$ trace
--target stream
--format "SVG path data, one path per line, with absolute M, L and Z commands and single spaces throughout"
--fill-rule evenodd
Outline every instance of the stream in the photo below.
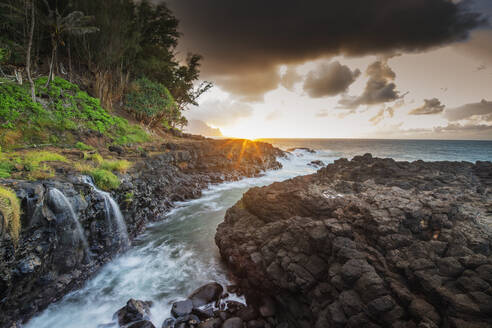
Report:
M 128 299 L 132 298 L 154 302 L 151 311 L 151 319 L 156 327 L 160 327 L 163 321 L 170 316 L 170 309 L 173 302 L 187 297 L 193 290 L 208 282 L 215 281 L 226 287 L 231 282 L 225 267 L 221 262 L 214 238 L 217 225 L 223 221 L 226 210 L 237 202 L 249 188 L 266 185 L 300 175 L 314 173 L 316 169 L 307 165 L 311 160 L 320 159 L 327 163 L 337 158 L 325 151 L 314 154 L 296 150 L 288 159 L 280 159 L 284 167 L 280 170 L 266 172 L 263 177 L 245 179 L 235 182 L 229 182 L 213 186 L 204 191 L 201 198 L 185 202 L 177 203 L 175 208 L 168 213 L 166 220 L 148 226 L 146 232 L 134 241 L 131 249 L 107 264 L 80 289 L 69 294 L 60 301 L 51 305 L 43 312 L 28 322 L 26 328 L 86 328 L 111 323 L 113 313 L 126 304 Z M 232 298 L 240 299 L 232 294 Z

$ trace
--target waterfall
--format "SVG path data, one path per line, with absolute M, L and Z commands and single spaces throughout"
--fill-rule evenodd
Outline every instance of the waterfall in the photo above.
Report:
M 100 195 L 104 200 L 105 208 L 104 208 L 106 220 L 108 220 L 110 229 L 111 229 L 111 224 L 113 220 L 117 228 L 120 239 L 124 246 L 129 246 L 130 242 L 129 239 L 126 225 L 122 214 L 118 205 L 108 192 L 105 192 L 97 188 L 93 182 L 91 177 L 83 176 L 82 181 L 90 185 L 96 193 Z
M 74 210 L 71 204 L 64 194 L 59 190 L 55 188 L 51 188 L 49 191 L 49 197 L 60 206 L 61 204 L 63 209 L 67 209 L 69 213 L 71 218 L 74 222 L 76 226 L 76 231 L 80 241 L 81 241 L 84 248 L 85 254 L 90 258 L 91 254 L 87 240 L 84 234 L 84 231 Z

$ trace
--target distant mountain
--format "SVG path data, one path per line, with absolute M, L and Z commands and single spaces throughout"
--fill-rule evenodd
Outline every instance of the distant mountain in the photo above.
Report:
M 191 133 L 194 134 L 199 134 L 204 136 L 213 137 L 222 137 L 223 135 L 220 129 L 218 128 L 213 128 L 208 125 L 204 122 L 200 120 L 189 120 L 187 127 L 185 128 L 185 132 Z

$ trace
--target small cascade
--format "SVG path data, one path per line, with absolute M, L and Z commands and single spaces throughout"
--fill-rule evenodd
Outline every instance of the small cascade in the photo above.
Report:
M 84 234 L 84 231 L 74 210 L 71 204 L 64 194 L 59 190 L 55 188 L 51 188 L 49 191 L 49 197 L 54 201 L 59 204 L 63 205 L 63 208 L 67 209 L 70 215 L 76 226 L 76 231 L 79 238 L 84 248 L 85 254 L 90 258 L 91 254 L 87 240 Z
M 120 240 L 124 246 L 129 246 L 130 242 L 128 234 L 126 225 L 122 214 L 118 205 L 108 192 L 105 192 L 97 188 L 93 182 L 91 177 L 83 176 L 83 182 L 89 184 L 94 190 L 97 193 L 104 199 L 105 207 L 105 216 L 109 223 L 114 222 L 116 226 Z M 110 225 L 109 225 L 111 230 L 111 223 Z

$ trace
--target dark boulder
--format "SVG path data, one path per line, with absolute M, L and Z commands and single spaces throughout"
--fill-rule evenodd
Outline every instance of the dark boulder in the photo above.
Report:
M 315 167 L 321 167 L 325 166 L 324 162 L 320 160 L 314 160 L 307 164 L 310 166 Z
M 228 319 L 223 323 L 222 328 L 243 328 L 243 321 L 241 318 L 237 317 L 233 317 Z
M 194 307 L 198 307 L 215 302 L 219 300 L 223 292 L 223 288 L 219 283 L 214 282 L 203 286 L 197 289 L 193 292 L 191 294 L 188 298 L 192 303 Z
M 258 318 L 259 315 L 257 310 L 253 307 L 251 306 L 247 306 L 240 309 L 235 313 L 237 317 L 239 317 L 245 322 L 253 320 Z
M 172 304 L 172 307 L 171 312 L 174 317 L 178 318 L 187 315 L 191 314 L 191 313 L 193 309 L 193 304 L 191 300 L 185 300 L 183 301 L 179 301 Z
M 155 326 L 150 321 L 146 320 L 140 320 L 142 321 L 137 321 L 129 324 L 124 327 L 126 328 L 155 328 Z
M 191 314 L 187 314 L 176 319 L 174 323 L 174 326 L 177 327 L 184 324 L 186 326 L 195 325 L 199 324 L 201 320 L 195 315 Z
M 211 307 L 209 308 L 202 309 L 200 308 L 193 308 L 192 310 L 192 314 L 196 315 L 200 320 L 205 320 L 214 316 L 213 308 Z
M 316 151 L 310 148 L 304 147 L 293 147 L 295 148 L 291 148 L 287 149 L 287 152 L 293 152 L 297 150 L 306 151 L 304 152 L 312 153 L 316 153 Z
M 219 318 L 212 318 L 205 321 L 199 323 L 198 328 L 221 328 L 222 324 L 222 320 Z
M 108 148 L 110 152 L 114 152 L 120 155 L 124 153 L 124 149 L 120 146 L 116 145 L 110 145 L 109 148 Z
M 117 321 L 120 326 L 124 326 L 130 323 L 134 323 L 143 321 L 150 320 L 150 307 L 153 303 L 149 302 L 132 299 L 130 299 L 125 306 L 120 309 L 114 313 L 113 318 Z M 148 327 L 142 324 L 141 328 L 142 327 Z M 139 326 L 135 326 L 134 328 L 141 327 Z
M 161 328 L 173 328 L 176 320 L 173 318 L 169 318 L 165 320 L 164 321 L 162 325 Z

